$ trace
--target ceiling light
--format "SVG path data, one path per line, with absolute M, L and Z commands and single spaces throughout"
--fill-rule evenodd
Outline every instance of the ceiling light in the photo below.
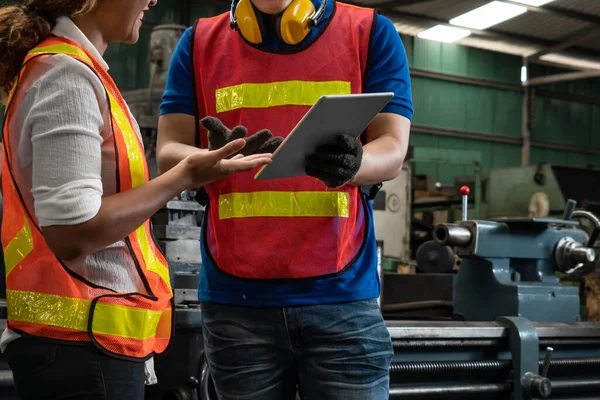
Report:
M 447 43 L 451 43 L 466 37 L 472 33 L 469 30 L 451 27 L 443 25 L 438 25 L 421 32 L 417 35 L 419 38 L 438 41 Z
M 538 7 L 554 1 L 555 0 L 512 0 L 516 2 Z
M 527 12 L 527 7 L 505 3 L 498 1 L 494 1 L 492 2 L 480 7 L 454 18 L 450 20 L 451 24 L 475 29 L 482 30 L 510 19 Z

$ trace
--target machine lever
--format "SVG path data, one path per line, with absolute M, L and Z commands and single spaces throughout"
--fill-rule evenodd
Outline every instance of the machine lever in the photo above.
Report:
M 467 186 L 463 186 L 460 188 L 460 192 L 462 196 L 462 220 L 465 221 L 468 219 L 467 212 L 468 214 L 468 196 L 470 192 L 470 188 Z
M 563 220 L 570 221 L 572 218 L 577 204 L 575 200 L 569 199 L 566 204 L 563 216 Z
M 544 360 L 542 366 L 541 372 L 541 376 L 545 378 L 548 376 L 549 367 L 550 367 L 552 352 L 555 350 L 551 347 L 547 347 L 546 350 Z

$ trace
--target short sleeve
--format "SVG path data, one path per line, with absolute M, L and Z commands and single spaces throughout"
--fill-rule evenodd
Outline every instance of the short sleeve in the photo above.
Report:
M 100 103 L 106 95 L 100 80 L 89 68 L 77 61 L 66 56 L 59 55 L 51 58 L 58 61 L 35 82 L 22 101 L 20 115 L 24 117 L 24 128 L 29 131 L 31 143 L 31 157 L 32 191 L 35 213 L 41 226 L 62 225 L 73 225 L 83 223 L 96 216 L 101 206 L 103 193 L 102 176 L 102 132 L 104 125 Z
M 377 15 L 375 30 L 370 46 L 371 57 L 367 70 L 367 77 L 365 89 L 366 93 L 387 92 L 393 92 L 395 96 L 382 111 L 401 115 L 412 121 L 413 108 L 409 66 L 405 48 L 397 31 L 390 19 L 381 15 Z
M 195 115 L 195 110 L 194 91 L 191 64 L 191 49 L 193 29 L 189 27 L 182 36 L 173 54 L 170 65 L 165 89 L 160 110 L 160 115 L 180 113 L 181 114 Z

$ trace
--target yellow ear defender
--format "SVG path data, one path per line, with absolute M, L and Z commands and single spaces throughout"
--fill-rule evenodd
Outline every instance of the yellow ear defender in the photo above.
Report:
M 279 17 L 277 27 L 279 35 L 284 42 L 290 45 L 295 45 L 303 41 L 310 32 L 311 29 L 319 23 L 325 12 L 327 0 L 322 0 L 320 8 L 316 10 L 311 0 L 293 0 L 290 4 Z M 256 13 L 251 0 L 233 0 L 230 13 L 230 24 L 232 29 L 237 29 L 248 42 L 255 44 L 259 44 L 263 42 L 263 31 L 262 20 Z

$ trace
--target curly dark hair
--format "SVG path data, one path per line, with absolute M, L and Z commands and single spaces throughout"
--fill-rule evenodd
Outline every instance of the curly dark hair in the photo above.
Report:
M 0 90 L 5 94 L 9 92 L 12 84 L 21 67 L 23 61 L 28 52 L 44 40 L 49 37 L 57 17 L 62 16 L 73 17 L 84 14 L 92 10 L 96 5 L 98 0 L 28 0 L 23 4 L 0 7 L 0 55 Z

